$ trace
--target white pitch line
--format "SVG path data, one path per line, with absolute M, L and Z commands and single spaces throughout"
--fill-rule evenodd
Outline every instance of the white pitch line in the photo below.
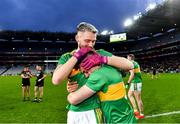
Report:
M 170 112 L 158 114 L 153 115 L 145 116 L 145 118 L 152 118 L 162 116 L 171 115 L 176 114 L 180 114 L 180 111 L 172 111 L 174 112 Z

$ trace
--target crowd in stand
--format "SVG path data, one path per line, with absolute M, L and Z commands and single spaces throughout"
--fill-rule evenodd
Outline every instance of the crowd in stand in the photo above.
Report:
M 37 32 L 19 32 L 13 33 L 15 32 L 5 31 L 1 36 L 8 40 L 8 38 L 11 42 L 6 43 L 3 40 L 0 46 L 0 64 L 5 66 L 9 61 L 9 64 L 20 64 L 25 61 L 33 63 L 39 62 L 43 62 L 46 60 L 58 60 L 59 55 L 63 54 L 67 51 L 73 50 L 76 46 L 75 42 L 73 38 L 75 34 L 73 33 L 59 33 Z M 142 40 L 130 41 L 114 43 L 107 43 L 108 36 L 98 36 L 98 40 L 96 46 L 95 44 L 95 49 L 104 49 L 118 56 L 122 56 L 126 57 L 130 53 L 134 54 L 141 65 L 144 72 L 150 72 L 152 67 L 156 68 L 160 72 L 180 72 L 179 56 L 180 58 L 180 32 L 173 32 L 162 36 L 149 38 L 149 39 Z M 24 41 L 20 43 L 19 41 L 13 42 L 13 41 L 19 38 Z M 30 42 L 31 39 L 35 39 L 40 42 Z M 43 42 L 43 40 L 50 40 L 53 42 Z M 0 71 L 3 72 L 4 69 L 0 67 Z M 98 42 L 100 41 L 105 42 L 100 44 Z M 16 69 L 11 69 L 10 68 L 8 72 Z M 55 42 L 57 41 L 66 41 L 64 42 Z M 73 40 L 74 42 L 68 42 Z M 11 73 L 4 73 L 9 74 Z
M 157 71 L 161 73 L 179 73 L 180 71 L 180 56 L 167 56 L 169 57 L 164 57 L 157 59 L 156 58 L 147 60 L 139 60 L 140 63 L 142 68 L 142 71 L 147 72 L 151 72 L 152 70 L 152 68 L 156 68 Z

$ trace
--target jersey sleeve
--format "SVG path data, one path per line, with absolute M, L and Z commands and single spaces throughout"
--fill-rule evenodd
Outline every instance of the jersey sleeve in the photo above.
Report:
M 58 64 L 65 64 L 71 56 L 71 54 L 70 53 L 66 53 L 62 55 L 58 61 Z
M 104 50 L 105 49 L 100 49 L 95 52 L 99 53 L 101 55 L 106 56 L 110 56 L 110 58 L 113 54 L 109 52 Z
M 93 72 L 88 79 L 85 85 L 91 89 L 96 92 L 100 91 L 104 86 L 107 81 L 106 78 L 101 75 L 99 75 L 96 73 L 93 74 Z

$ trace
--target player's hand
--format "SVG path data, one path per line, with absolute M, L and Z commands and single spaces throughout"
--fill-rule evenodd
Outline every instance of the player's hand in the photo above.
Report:
M 42 79 L 38 79 L 38 82 L 42 81 L 40 80 Z
M 76 91 L 78 88 L 78 84 L 79 83 L 75 82 L 68 81 L 67 84 L 67 91 L 70 93 Z
M 82 47 L 82 48 L 78 50 L 78 51 L 73 53 L 73 56 L 77 58 L 77 60 L 78 60 L 82 59 L 86 54 L 87 56 L 87 52 L 88 53 L 91 51 L 93 51 L 93 48 L 89 47 Z
M 125 86 L 126 89 L 128 89 L 130 85 L 130 83 L 126 83 Z
M 102 56 L 95 52 L 94 53 L 94 54 L 84 59 L 80 65 L 80 66 L 82 69 L 87 71 L 93 67 L 97 65 L 106 64 L 107 64 L 108 60 L 107 56 Z

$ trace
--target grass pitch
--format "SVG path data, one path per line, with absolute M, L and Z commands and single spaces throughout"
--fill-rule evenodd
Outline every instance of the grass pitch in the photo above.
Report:
M 39 103 L 37 103 L 29 101 L 24 101 L 22 100 L 22 96 L 21 77 L 19 76 L 3 76 L 5 77 L 0 77 L 0 122 L 3 123 L 13 123 L 11 122 L 18 123 L 60 123 L 66 122 L 66 115 L 67 111 L 66 108 L 67 102 L 66 98 L 67 94 L 65 86 L 64 82 L 63 85 L 59 86 L 54 86 L 51 82 L 50 76 L 45 79 L 44 93 L 43 102 Z M 33 90 L 35 82 L 35 78 L 31 78 L 31 101 L 33 98 L 34 94 Z
M 30 101 L 22 101 L 22 97 L 21 78 L 20 76 L 0 76 L 0 122 L 3 123 L 61 123 L 66 123 L 67 110 L 66 109 L 67 102 L 66 97 L 67 95 L 65 82 L 61 85 L 55 86 L 51 83 L 51 79 L 49 75 L 45 80 L 44 93 L 44 97 L 43 102 L 39 103 L 34 103 Z M 161 74 L 158 79 L 151 79 L 150 75 L 144 73 L 143 78 L 143 84 L 142 97 L 144 105 L 144 109 L 145 115 L 154 115 L 163 113 L 176 111 L 180 111 L 180 78 L 179 74 Z M 138 121 L 141 123 L 180 123 L 180 114 L 174 114 L 170 115 L 151 118 L 146 118 Z M 35 78 L 31 78 L 31 101 L 33 98 L 33 90 L 35 82 Z M 124 80 L 127 81 L 127 76 Z

